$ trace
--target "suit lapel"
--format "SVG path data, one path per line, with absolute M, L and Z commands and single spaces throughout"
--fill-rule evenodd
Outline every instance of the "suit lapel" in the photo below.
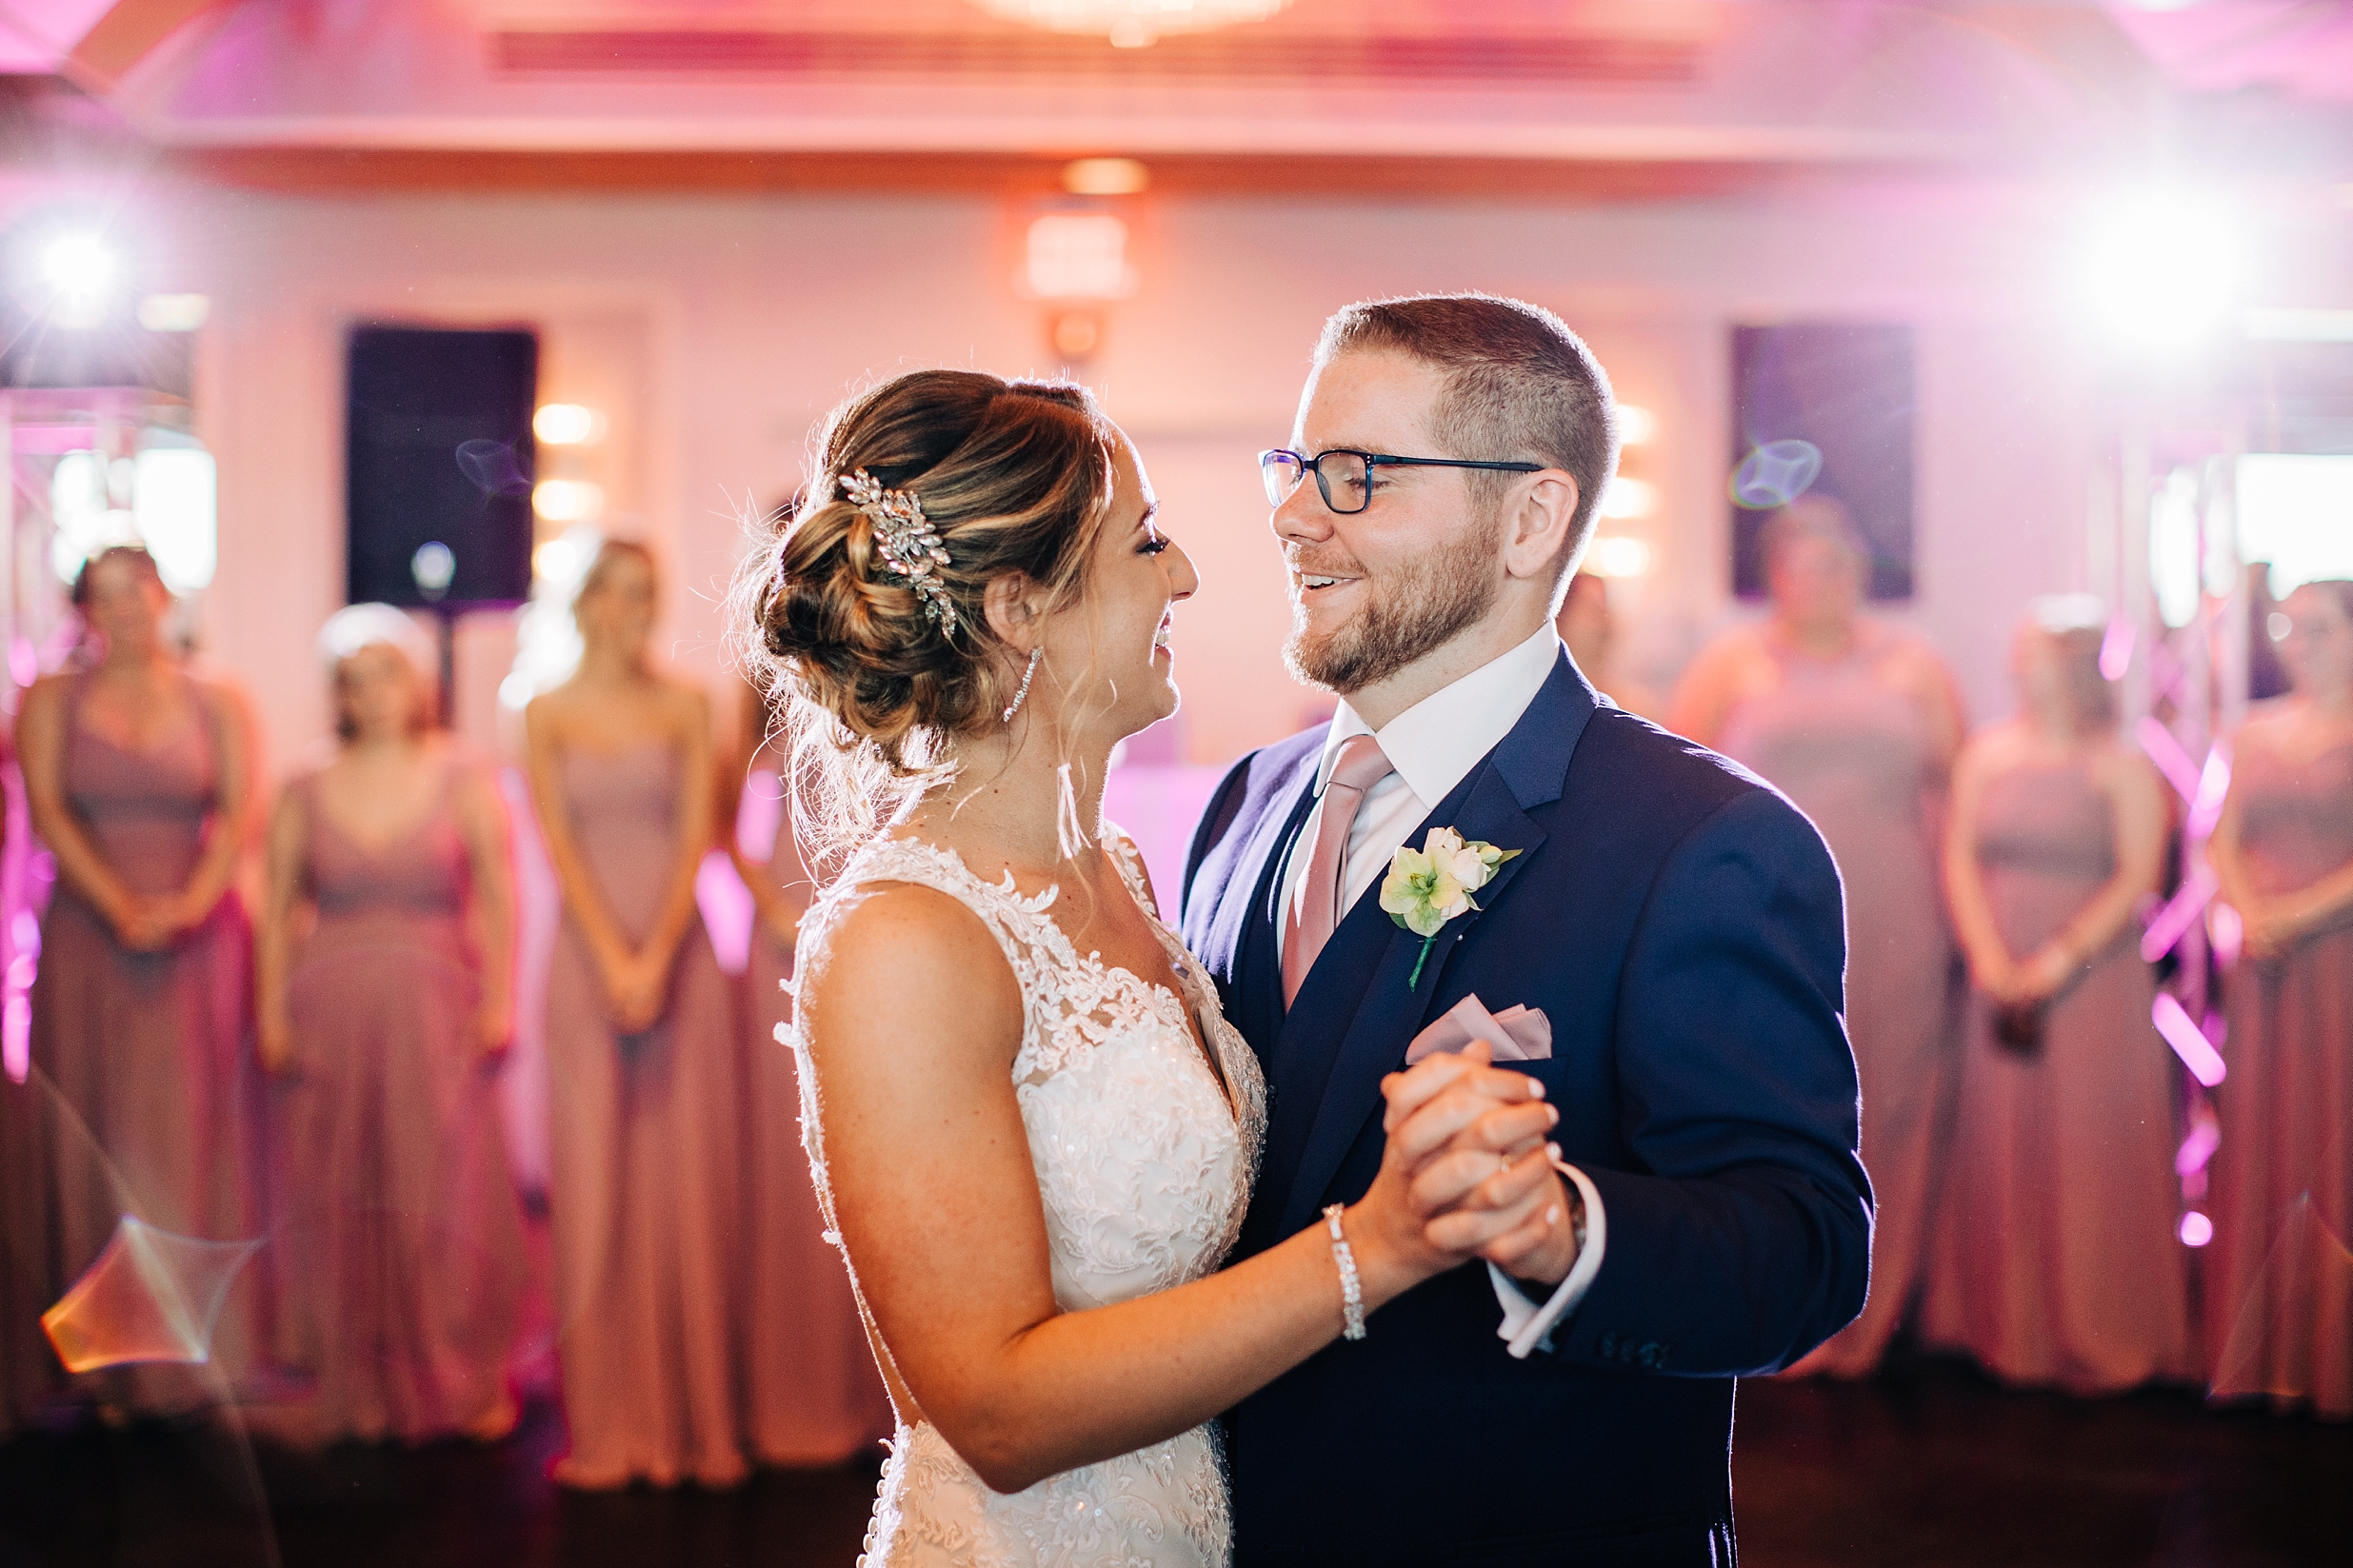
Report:
M 1283 808 L 1284 796 L 1265 814 L 1241 863 L 1259 868 L 1247 902 L 1230 901 L 1243 920 L 1234 953 L 1234 995 L 1247 1016 L 1234 1021 L 1260 1054 L 1269 1083 L 1276 1082 L 1280 1034 L 1286 1014 L 1277 926 L 1285 867 L 1314 804 L 1313 783 L 1322 753 L 1309 753 L 1300 778 L 1287 787 L 1288 808 Z
M 1377 883 L 1351 911 L 1346 923 L 1364 923 L 1360 944 L 1373 950 L 1370 967 L 1344 963 L 1326 977 L 1327 948 L 1311 974 L 1291 1015 L 1305 1023 L 1326 1005 L 1345 1022 L 1345 1035 L 1303 1026 L 1302 1033 L 1322 1033 L 1331 1045 L 1321 1054 L 1319 1084 L 1299 1083 L 1295 1097 L 1313 1106 L 1311 1119 L 1304 1117 L 1297 1171 L 1284 1202 L 1281 1226 L 1283 1235 L 1306 1223 L 1381 1099 L 1380 1079 L 1402 1064 L 1406 1047 L 1430 1017 L 1450 956 L 1503 898 L 1511 883 L 1541 849 L 1546 836 L 1525 813 L 1491 763 L 1485 763 L 1417 827 L 1408 843 L 1419 844 L 1432 827 L 1452 826 L 1467 841 L 1482 841 L 1523 853 L 1505 863 L 1476 899 L 1477 907 L 1443 925 L 1415 983 L 1410 983 L 1425 940 L 1397 924 L 1378 905 Z M 1352 1008 L 1343 983 L 1364 973 Z M 1302 1060 L 1296 1075 L 1304 1079 L 1310 1065 Z M 1270 1129 L 1269 1164 L 1275 1155 Z
M 1306 1224 L 1379 1103 L 1381 1077 L 1402 1064 L 1406 1047 L 1430 1016 L 1452 954 L 1492 914 L 1546 838 L 1527 811 L 1559 799 L 1571 756 L 1596 704 L 1592 691 L 1563 650 L 1543 688 L 1503 742 L 1417 827 L 1406 842 L 1418 846 L 1434 826 L 1452 826 L 1466 838 L 1521 850 L 1476 897 L 1479 908 L 1445 924 L 1415 985 L 1407 985 L 1423 943 L 1378 907 L 1377 882 L 1357 901 L 1312 968 L 1277 1038 L 1267 1077 L 1275 1088 L 1263 1167 L 1263 1200 L 1281 1216 L 1275 1238 Z

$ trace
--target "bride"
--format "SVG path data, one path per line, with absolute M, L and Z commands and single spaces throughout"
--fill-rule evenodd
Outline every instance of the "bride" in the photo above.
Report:
M 1222 1273 L 1246 1206 L 1265 1121 L 1266 1090 L 1255 1055 L 1223 1018 L 1209 978 L 1161 920 L 1137 850 L 1099 811 L 1112 745 L 1175 710 L 1169 611 L 1198 586 L 1190 562 L 1165 533 L 1136 450 L 1080 387 L 927 370 L 887 381 L 834 412 L 800 514 L 746 570 L 738 626 L 755 668 L 788 699 L 799 821 L 832 878 L 802 929 L 793 1035 L 816 1188 L 848 1264 L 899 1420 L 867 1541 L 867 1564 L 1224 1564 L 1230 1528 L 1211 1418 L 1342 1336 L 1361 1337 L 1365 1314 L 1477 1253 L 1502 1257 L 1542 1235 L 1543 1135 L 1557 1118 L 1525 1076 L 1484 1066 L 1484 1046 L 1391 1078 L 1385 1164 L 1365 1200 Z M 1454 1152 L 1448 1140 L 1473 1119 L 1517 1160 Z M 1478 1171 L 1480 1202 L 1448 1210 Z

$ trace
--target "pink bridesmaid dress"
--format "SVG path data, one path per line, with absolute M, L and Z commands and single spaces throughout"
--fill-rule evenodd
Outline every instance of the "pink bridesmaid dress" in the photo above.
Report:
M 828 1465 L 872 1448 L 895 1424 L 838 1248 L 828 1242 L 801 1137 L 799 1091 L 792 1049 L 777 1036 L 791 1015 L 791 999 L 785 989 L 793 955 L 763 926 L 755 923 L 748 971 L 749 1152 L 752 1171 L 748 1340 L 748 1436 L 753 1454 L 764 1463 L 787 1466 Z M 768 871 L 783 886 L 807 880 L 788 825 L 777 833 Z M 774 801 L 782 786 L 773 774 L 754 773 L 747 787 Z
M 552 1155 L 551 1196 L 559 1360 L 571 1445 L 556 1475 L 567 1485 L 606 1489 L 634 1480 L 731 1486 L 748 1473 L 740 1439 L 736 1318 L 743 1250 L 741 1026 L 733 994 L 698 916 L 675 957 L 666 1011 L 647 1031 L 619 1033 L 585 939 L 568 910 L 551 963 L 547 1026 Z M 676 750 L 656 741 L 606 755 L 566 752 L 559 765 L 573 835 L 611 915 L 633 941 L 642 939 L 656 915 L 679 851 L 675 820 L 680 782 Z
M 377 848 L 358 843 L 323 811 L 314 775 L 298 781 L 306 825 L 305 879 L 319 914 L 315 930 L 295 952 L 288 988 L 296 1066 L 275 1095 L 288 1182 L 277 1225 L 281 1358 L 315 1378 L 313 1399 L 294 1411 L 288 1435 L 321 1442 L 349 1438 L 415 1441 L 496 1427 L 509 1406 L 506 1379 L 525 1280 L 521 1209 L 506 1163 L 494 1071 L 468 1036 L 481 981 L 466 924 L 470 864 L 454 804 L 461 772 L 455 764 L 429 817 Z
M 62 1374 L 38 1322 L 49 1304 L 48 1228 L 41 1201 L 43 1191 L 34 1128 L 33 1089 L 0 1075 L 0 1440 L 32 1421 Z
M 2042 1011 L 2039 1042 L 2022 1051 L 1997 1040 L 1992 1006 L 1982 993 L 1970 994 L 1956 1120 L 1921 1310 L 1924 1340 L 1968 1352 L 2003 1379 L 2097 1395 L 2190 1373 L 2185 1253 L 2174 1234 L 2178 1199 L 2172 1055 L 2150 1024 L 2154 983 L 2129 925 Z M 2019 958 L 2034 953 L 2115 875 L 2114 810 L 2082 764 L 2020 767 L 1991 780 L 1982 808 L 1979 855 L 1985 892 L 2005 948 Z
M 1868 1300 L 1860 1318 L 1802 1362 L 1799 1370 L 1857 1378 L 1875 1368 L 1903 1320 L 1919 1282 L 1941 1149 L 1949 1118 L 1954 1030 L 1954 959 L 1943 907 L 1936 831 L 1930 813 L 1933 746 L 1926 717 L 1916 704 L 1874 679 L 1874 658 L 1861 649 L 1836 662 L 1773 648 L 1781 678 L 1775 690 L 1738 703 L 1728 718 L 1718 748 L 1753 769 L 1786 794 L 1825 834 L 1844 882 L 1848 939 L 1845 1021 L 1858 1063 L 1862 1094 L 1862 1153 L 1877 1201 Z
M 167 1232 L 223 1241 L 260 1234 L 256 1193 L 259 1080 L 249 1045 L 250 926 L 234 891 L 164 950 L 143 954 L 123 949 L 107 921 L 61 881 L 43 923 L 40 965 L 31 994 L 30 1057 L 49 1250 L 46 1294 L 53 1300 L 98 1257 L 126 1213 Z M 64 788 L 69 804 L 108 865 L 135 891 L 160 895 L 183 887 L 200 857 L 216 799 L 219 756 L 206 710 L 189 682 L 190 724 L 151 751 L 130 751 L 80 724 L 87 676 L 67 693 Z M 103 1402 L 128 1415 L 182 1416 L 220 1400 L 253 1366 L 259 1273 L 249 1265 L 231 1290 L 210 1340 L 210 1364 L 151 1363 L 100 1371 L 77 1379 Z
M 2327 1418 L 2353 1419 L 2353 910 L 2271 960 L 2243 957 L 2225 978 L 2228 1075 L 2214 1096 L 2223 1137 L 2211 1165 L 2210 1212 L 2216 1233 L 2206 1252 L 2205 1326 L 2216 1397 L 2267 1396 L 2282 1403 L 2305 1402 Z M 2353 861 L 2353 742 L 2306 762 L 2290 762 L 2255 739 L 2242 739 L 2235 762 L 2242 851 L 2258 891 L 2272 895 L 2300 889 Z

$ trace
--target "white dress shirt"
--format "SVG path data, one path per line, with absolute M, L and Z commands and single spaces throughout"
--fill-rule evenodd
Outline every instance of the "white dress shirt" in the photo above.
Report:
M 1326 791 L 1342 744 L 1355 735 L 1373 734 L 1394 770 L 1366 791 L 1351 825 L 1340 878 L 1345 911 L 1384 877 L 1392 856 L 1441 800 L 1445 800 L 1512 729 L 1552 673 L 1561 647 L 1554 628 L 1547 623 L 1533 637 L 1428 697 L 1376 731 L 1344 700 L 1337 705 L 1313 786 L 1318 798 L 1286 865 L 1277 932 L 1278 955 L 1293 911 L 1304 899 L 1310 847 L 1320 827 Z M 1491 1262 L 1488 1270 L 1505 1315 L 1498 1332 L 1517 1357 L 1549 1345 L 1549 1331 L 1583 1299 L 1601 1264 L 1607 1234 L 1599 1193 L 1584 1173 L 1563 1163 L 1560 1171 L 1577 1186 L 1585 1207 L 1585 1244 L 1552 1298 L 1539 1305 Z M 1518 998 L 1482 998 L 1492 1010 L 1507 1007 Z

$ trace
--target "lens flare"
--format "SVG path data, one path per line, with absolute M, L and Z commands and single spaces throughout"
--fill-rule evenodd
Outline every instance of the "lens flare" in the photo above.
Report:
M 1731 477 L 1730 491 L 1735 503 L 1745 509 L 1768 510 L 1786 506 L 1807 491 L 1819 476 L 1824 459 L 1819 448 L 1806 440 L 1785 439 L 1761 444 L 1741 462 Z
M 126 1214 L 100 1256 L 58 1302 L 42 1315 L 41 1322 L 66 1370 L 77 1374 L 115 1365 L 141 1362 L 209 1363 L 212 1336 L 235 1275 L 261 1245 L 261 1241 L 213 1241 L 174 1235 Z
M 531 483 L 519 465 L 511 444 L 475 438 L 460 444 L 454 448 L 453 456 L 461 471 L 486 495 L 515 496 L 527 493 L 531 489 Z
M 2234 303 L 2243 277 L 2243 216 L 2210 194 L 2187 189 L 2151 188 L 2122 192 L 2095 211 L 2082 253 L 2079 288 L 2087 306 L 2118 342 L 2151 349 L 2178 348 L 2207 336 L 2221 325 Z

